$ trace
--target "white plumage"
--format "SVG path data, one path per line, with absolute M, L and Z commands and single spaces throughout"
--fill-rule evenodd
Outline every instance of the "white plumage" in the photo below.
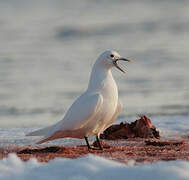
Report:
M 88 87 L 86 91 L 73 103 L 62 120 L 56 124 L 46 128 L 38 130 L 34 132 L 27 134 L 29 136 L 45 136 L 42 140 L 37 143 L 40 144 L 50 140 L 69 137 L 76 138 L 85 138 L 87 142 L 88 148 L 90 148 L 87 138 L 96 135 L 100 148 L 101 146 L 98 138 L 101 133 L 115 121 L 121 110 L 121 105 L 118 99 L 118 92 L 116 83 L 112 75 L 111 71 L 111 67 L 116 66 L 120 71 L 125 72 L 118 66 L 117 61 L 121 60 L 128 61 L 130 60 L 121 57 L 117 52 L 113 51 L 107 50 L 99 56 L 94 65 L 92 71 Z

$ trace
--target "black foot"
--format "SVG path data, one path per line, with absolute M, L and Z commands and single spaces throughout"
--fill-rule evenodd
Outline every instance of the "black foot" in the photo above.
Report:
M 88 148 L 88 150 L 92 149 L 88 141 L 88 137 L 86 136 L 84 137 Z
M 98 136 L 96 136 L 96 140 L 98 144 L 100 150 L 104 150 L 103 149 Z

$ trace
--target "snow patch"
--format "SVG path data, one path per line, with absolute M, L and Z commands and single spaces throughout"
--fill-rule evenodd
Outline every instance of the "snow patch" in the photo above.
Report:
M 54 179 L 59 180 L 65 179 L 74 180 L 91 180 L 96 179 L 101 180 L 110 179 L 108 180 L 115 179 L 144 180 L 149 179 L 158 180 L 162 179 L 171 180 L 189 180 L 189 162 L 183 161 L 179 161 L 159 162 L 157 163 L 133 166 L 133 162 L 132 160 L 129 166 L 97 156 L 91 155 L 76 159 L 57 158 L 53 160 L 48 163 L 40 163 L 35 159 L 31 159 L 26 162 L 22 161 L 16 154 L 9 154 L 8 158 L 0 160 L 0 180 L 12 180 L 10 179 L 19 180 L 31 180 L 35 179 L 40 180 L 50 180 Z

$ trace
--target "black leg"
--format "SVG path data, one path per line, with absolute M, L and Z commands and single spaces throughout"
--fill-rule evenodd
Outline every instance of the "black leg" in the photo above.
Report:
M 84 136 L 88 149 L 91 149 L 90 145 L 88 141 L 88 137 L 86 136 Z
M 103 150 L 103 149 L 98 136 L 96 136 L 96 140 L 99 146 L 99 149 L 102 150 Z

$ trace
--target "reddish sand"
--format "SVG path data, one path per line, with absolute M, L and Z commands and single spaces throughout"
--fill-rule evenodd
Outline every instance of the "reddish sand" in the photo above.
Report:
M 159 133 L 146 116 L 144 116 L 138 120 L 130 124 L 126 123 L 122 123 L 119 125 L 115 125 L 109 128 L 110 129 L 101 136 L 105 136 L 102 138 L 112 139 L 114 140 L 103 140 L 102 145 L 103 143 L 104 150 L 90 150 L 89 152 L 86 146 L 75 146 L 71 147 L 61 146 L 46 147 L 32 146 L 10 146 L 8 149 L 0 148 L 0 159 L 8 156 L 8 154 L 13 152 L 17 154 L 22 160 L 26 161 L 30 159 L 35 157 L 38 161 L 43 162 L 47 162 L 57 157 L 68 158 L 76 158 L 84 156 L 90 153 L 93 154 L 124 163 L 128 163 L 128 160 L 134 159 L 136 164 L 139 164 L 149 162 L 155 162 L 161 160 L 169 161 L 170 160 L 189 160 L 189 140 L 188 135 L 182 137 L 164 139 L 160 137 Z M 97 149 L 97 144 L 95 141 L 92 146 Z
M 9 150 L 0 149 L 0 159 L 7 157 L 8 153 L 15 152 L 21 159 L 25 161 L 33 157 L 37 158 L 38 161 L 43 162 L 47 162 L 57 157 L 72 158 L 76 158 L 81 157 L 90 153 L 110 159 L 125 163 L 126 163 L 131 159 L 135 160 L 137 164 L 148 162 L 153 162 L 161 160 L 169 161 L 170 160 L 178 160 L 176 159 L 185 160 L 189 160 L 189 143 L 188 139 L 167 139 L 157 140 L 151 139 L 133 138 L 135 139 L 121 140 L 117 140 L 111 141 L 105 140 L 106 146 L 103 151 L 99 150 L 92 150 L 88 151 L 87 147 L 85 146 L 65 147 L 67 146 L 41 147 L 21 146 L 8 149 Z

